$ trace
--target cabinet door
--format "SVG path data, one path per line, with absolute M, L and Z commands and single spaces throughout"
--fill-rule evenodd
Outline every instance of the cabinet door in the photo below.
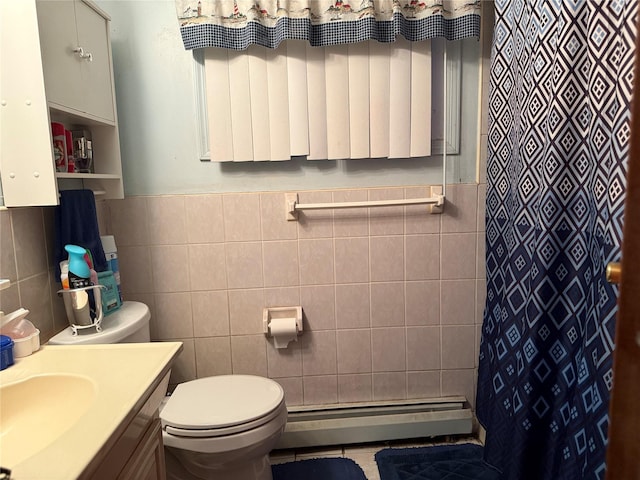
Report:
M 83 111 L 90 114 L 112 121 L 114 120 L 111 62 L 109 43 L 109 21 L 100 15 L 92 8 L 81 1 L 75 1 L 75 13 L 78 42 L 86 54 L 91 54 L 92 61 L 86 60 L 80 63 L 82 81 L 85 92 Z
M 46 94 L 48 102 L 78 110 L 82 108 L 82 84 L 80 76 L 80 66 L 83 61 L 73 50 L 78 47 L 78 42 L 75 21 L 75 9 L 73 0 L 56 0 L 54 1 L 37 1 L 37 10 Z
M 111 61 L 109 42 L 109 21 L 89 5 L 79 0 L 38 0 L 37 5 L 38 19 L 46 93 L 48 102 L 54 106 L 63 110 L 71 109 L 80 113 L 94 116 L 113 122 L 114 116 Z M 82 47 L 82 54 L 73 51 Z
M 148 429 L 135 451 L 118 477 L 118 480 L 166 480 L 166 476 L 164 454 L 164 448 L 162 438 L 161 422 L 159 418 L 156 418 Z
M 2 188 L 6 206 L 53 205 L 58 204 L 58 193 L 56 185 L 52 149 L 51 128 L 49 122 L 47 103 L 45 95 L 35 2 L 23 0 L 13 2 L 0 0 L 0 96 L 2 103 L 0 111 L 0 165 Z

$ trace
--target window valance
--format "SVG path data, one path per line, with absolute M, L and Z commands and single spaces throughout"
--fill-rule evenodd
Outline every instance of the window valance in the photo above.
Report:
M 313 46 L 325 46 L 354 43 L 371 40 L 387 43 L 394 42 L 398 34 L 410 41 L 420 41 L 432 38 L 441 37 L 451 40 L 480 36 L 480 0 L 176 0 L 177 14 L 185 50 L 212 47 L 242 50 L 253 44 L 276 49 L 283 40 L 291 39 L 306 40 Z

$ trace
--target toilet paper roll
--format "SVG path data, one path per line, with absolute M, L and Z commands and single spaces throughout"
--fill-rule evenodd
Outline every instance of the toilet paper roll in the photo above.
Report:
M 295 318 L 283 318 L 281 319 L 272 319 L 270 323 L 270 333 L 274 340 L 276 349 L 287 348 L 289 342 L 293 340 L 297 340 L 297 326 Z

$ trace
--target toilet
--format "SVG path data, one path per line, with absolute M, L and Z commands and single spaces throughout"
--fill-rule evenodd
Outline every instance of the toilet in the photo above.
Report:
M 269 453 L 276 445 L 285 427 L 287 414 L 282 387 L 277 382 L 263 377 L 247 375 L 223 375 L 198 379 L 178 385 L 160 413 L 163 431 L 163 441 L 169 461 L 168 478 L 181 479 L 272 480 Z M 191 476 L 186 475 L 178 467 L 183 467 Z
M 249 375 L 221 375 L 192 380 L 178 385 L 171 396 L 166 397 L 160 411 L 167 470 L 167 478 L 185 480 L 205 479 L 210 480 L 272 480 L 269 452 L 275 447 L 286 425 L 287 415 L 283 389 L 277 382 L 264 377 Z M 104 318 L 101 333 L 92 328 L 81 330 L 74 336 L 70 327 L 51 338 L 48 343 L 52 345 L 69 345 L 150 342 L 149 323 L 150 313 L 146 304 L 126 300 L 119 309 Z

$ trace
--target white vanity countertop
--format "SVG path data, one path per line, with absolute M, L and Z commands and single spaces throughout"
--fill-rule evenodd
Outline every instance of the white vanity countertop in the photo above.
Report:
M 89 404 L 77 405 L 74 401 L 73 395 L 69 395 L 68 404 L 59 409 L 60 418 L 64 418 L 66 408 L 72 409 L 76 406 L 85 410 L 76 421 L 72 420 L 62 428 L 49 426 L 49 422 L 22 430 L 39 430 L 19 432 L 21 423 L 11 418 L 4 418 L 0 410 L 0 466 L 12 470 L 11 478 L 15 480 L 40 479 L 71 479 L 80 477 L 92 460 L 107 449 L 111 448 L 120 431 L 130 423 L 144 402 L 168 373 L 174 360 L 182 348 L 182 342 L 151 342 L 153 343 L 73 346 L 60 346 L 46 345 L 32 355 L 16 359 L 14 365 L 0 372 L 0 389 L 10 386 L 37 376 L 51 376 L 48 383 L 57 391 L 57 381 L 64 390 L 65 378 L 81 377 L 91 392 Z M 24 449 L 15 458 L 6 458 L 12 454 L 3 455 L 3 442 L 12 439 L 22 442 L 45 434 L 47 428 L 57 428 L 54 439 L 25 458 Z M 35 402 L 47 402 L 46 391 Z M 29 409 L 29 402 L 24 401 L 24 408 Z M 5 401 L 9 402 L 10 395 L 5 395 Z M 6 412 L 11 409 L 3 405 Z

